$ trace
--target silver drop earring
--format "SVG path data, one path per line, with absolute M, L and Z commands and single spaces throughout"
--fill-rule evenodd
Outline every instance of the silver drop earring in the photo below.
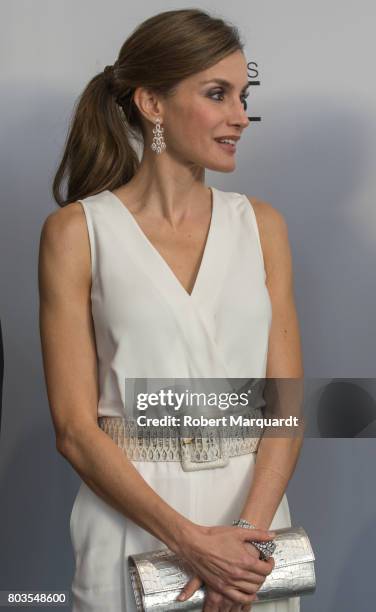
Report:
M 156 120 L 156 125 L 153 129 L 153 135 L 154 133 L 153 141 L 151 145 L 151 149 L 157 153 L 158 154 L 159 154 L 164 150 L 166 149 L 166 144 L 164 140 L 163 133 L 164 131 L 163 126 L 162 128 L 160 124 L 162 119 L 158 118 Z

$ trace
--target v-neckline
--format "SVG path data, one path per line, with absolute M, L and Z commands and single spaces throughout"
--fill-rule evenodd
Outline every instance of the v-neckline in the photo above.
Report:
M 205 270 L 208 264 L 209 255 L 208 255 L 213 237 L 215 226 L 217 205 L 216 190 L 213 186 L 208 186 L 211 192 L 211 215 L 209 227 L 207 234 L 203 252 L 198 270 L 193 287 L 190 293 L 185 288 L 163 256 L 150 240 L 136 220 L 134 216 L 118 196 L 109 190 L 105 190 L 112 198 L 114 202 L 122 208 L 126 216 L 131 222 L 137 233 L 147 247 L 150 253 L 159 260 L 165 270 L 175 283 L 179 290 L 184 294 L 186 298 L 190 299 L 194 298 L 202 281 Z

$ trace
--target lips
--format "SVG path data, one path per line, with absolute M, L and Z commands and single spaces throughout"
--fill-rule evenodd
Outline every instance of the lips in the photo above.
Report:
M 236 142 L 234 139 L 220 138 L 219 138 L 214 139 L 218 142 L 225 144 L 234 144 L 235 146 Z M 230 140 L 234 142 L 229 143 L 227 142 L 223 142 L 224 140 L 226 141 Z
M 240 136 L 236 135 L 226 135 L 219 137 L 218 137 L 214 139 L 218 141 L 223 140 L 230 140 L 235 142 L 236 143 L 240 138 Z
M 233 154 L 236 150 L 236 146 L 235 144 L 225 143 L 219 142 L 216 138 L 215 140 L 219 145 L 222 149 L 228 153 Z

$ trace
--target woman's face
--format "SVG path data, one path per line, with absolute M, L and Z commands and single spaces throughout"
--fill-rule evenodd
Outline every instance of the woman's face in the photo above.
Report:
M 181 163 L 200 166 L 217 171 L 233 171 L 235 164 L 236 146 L 220 144 L 217 139 L 227 137 L 240 138 L 244 129 L 249 125 L 247 106 L 246 102 L 248 82 L 247 63 L 242 51 L 236 51 L 210 68 L 185 79 L 179 85 L 175 94 L 163 101 L 162 108 L 164 135 L 167 149 L 162 153 L 176 157 Z M 215 82 L 217 78 L 224 82 Z

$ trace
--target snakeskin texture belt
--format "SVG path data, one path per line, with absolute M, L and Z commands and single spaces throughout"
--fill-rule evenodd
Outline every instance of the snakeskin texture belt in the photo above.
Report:
M 179 428 L 171 427 L 148 428 L 138 425 L 135 419 L 126 419 L 121 417 L 102 416 L 98 418 L 98 425 L 125 453 L 131 461 L 180 461 L 183 471 L 194 471 L 227 466 L 231 457 L 257 452 L 260 439 L 260 430 L 256 428 L 240 426 L 231 428 L 231 437 L 220 428 L 192 427 L 190 436 L 182 436 Z

